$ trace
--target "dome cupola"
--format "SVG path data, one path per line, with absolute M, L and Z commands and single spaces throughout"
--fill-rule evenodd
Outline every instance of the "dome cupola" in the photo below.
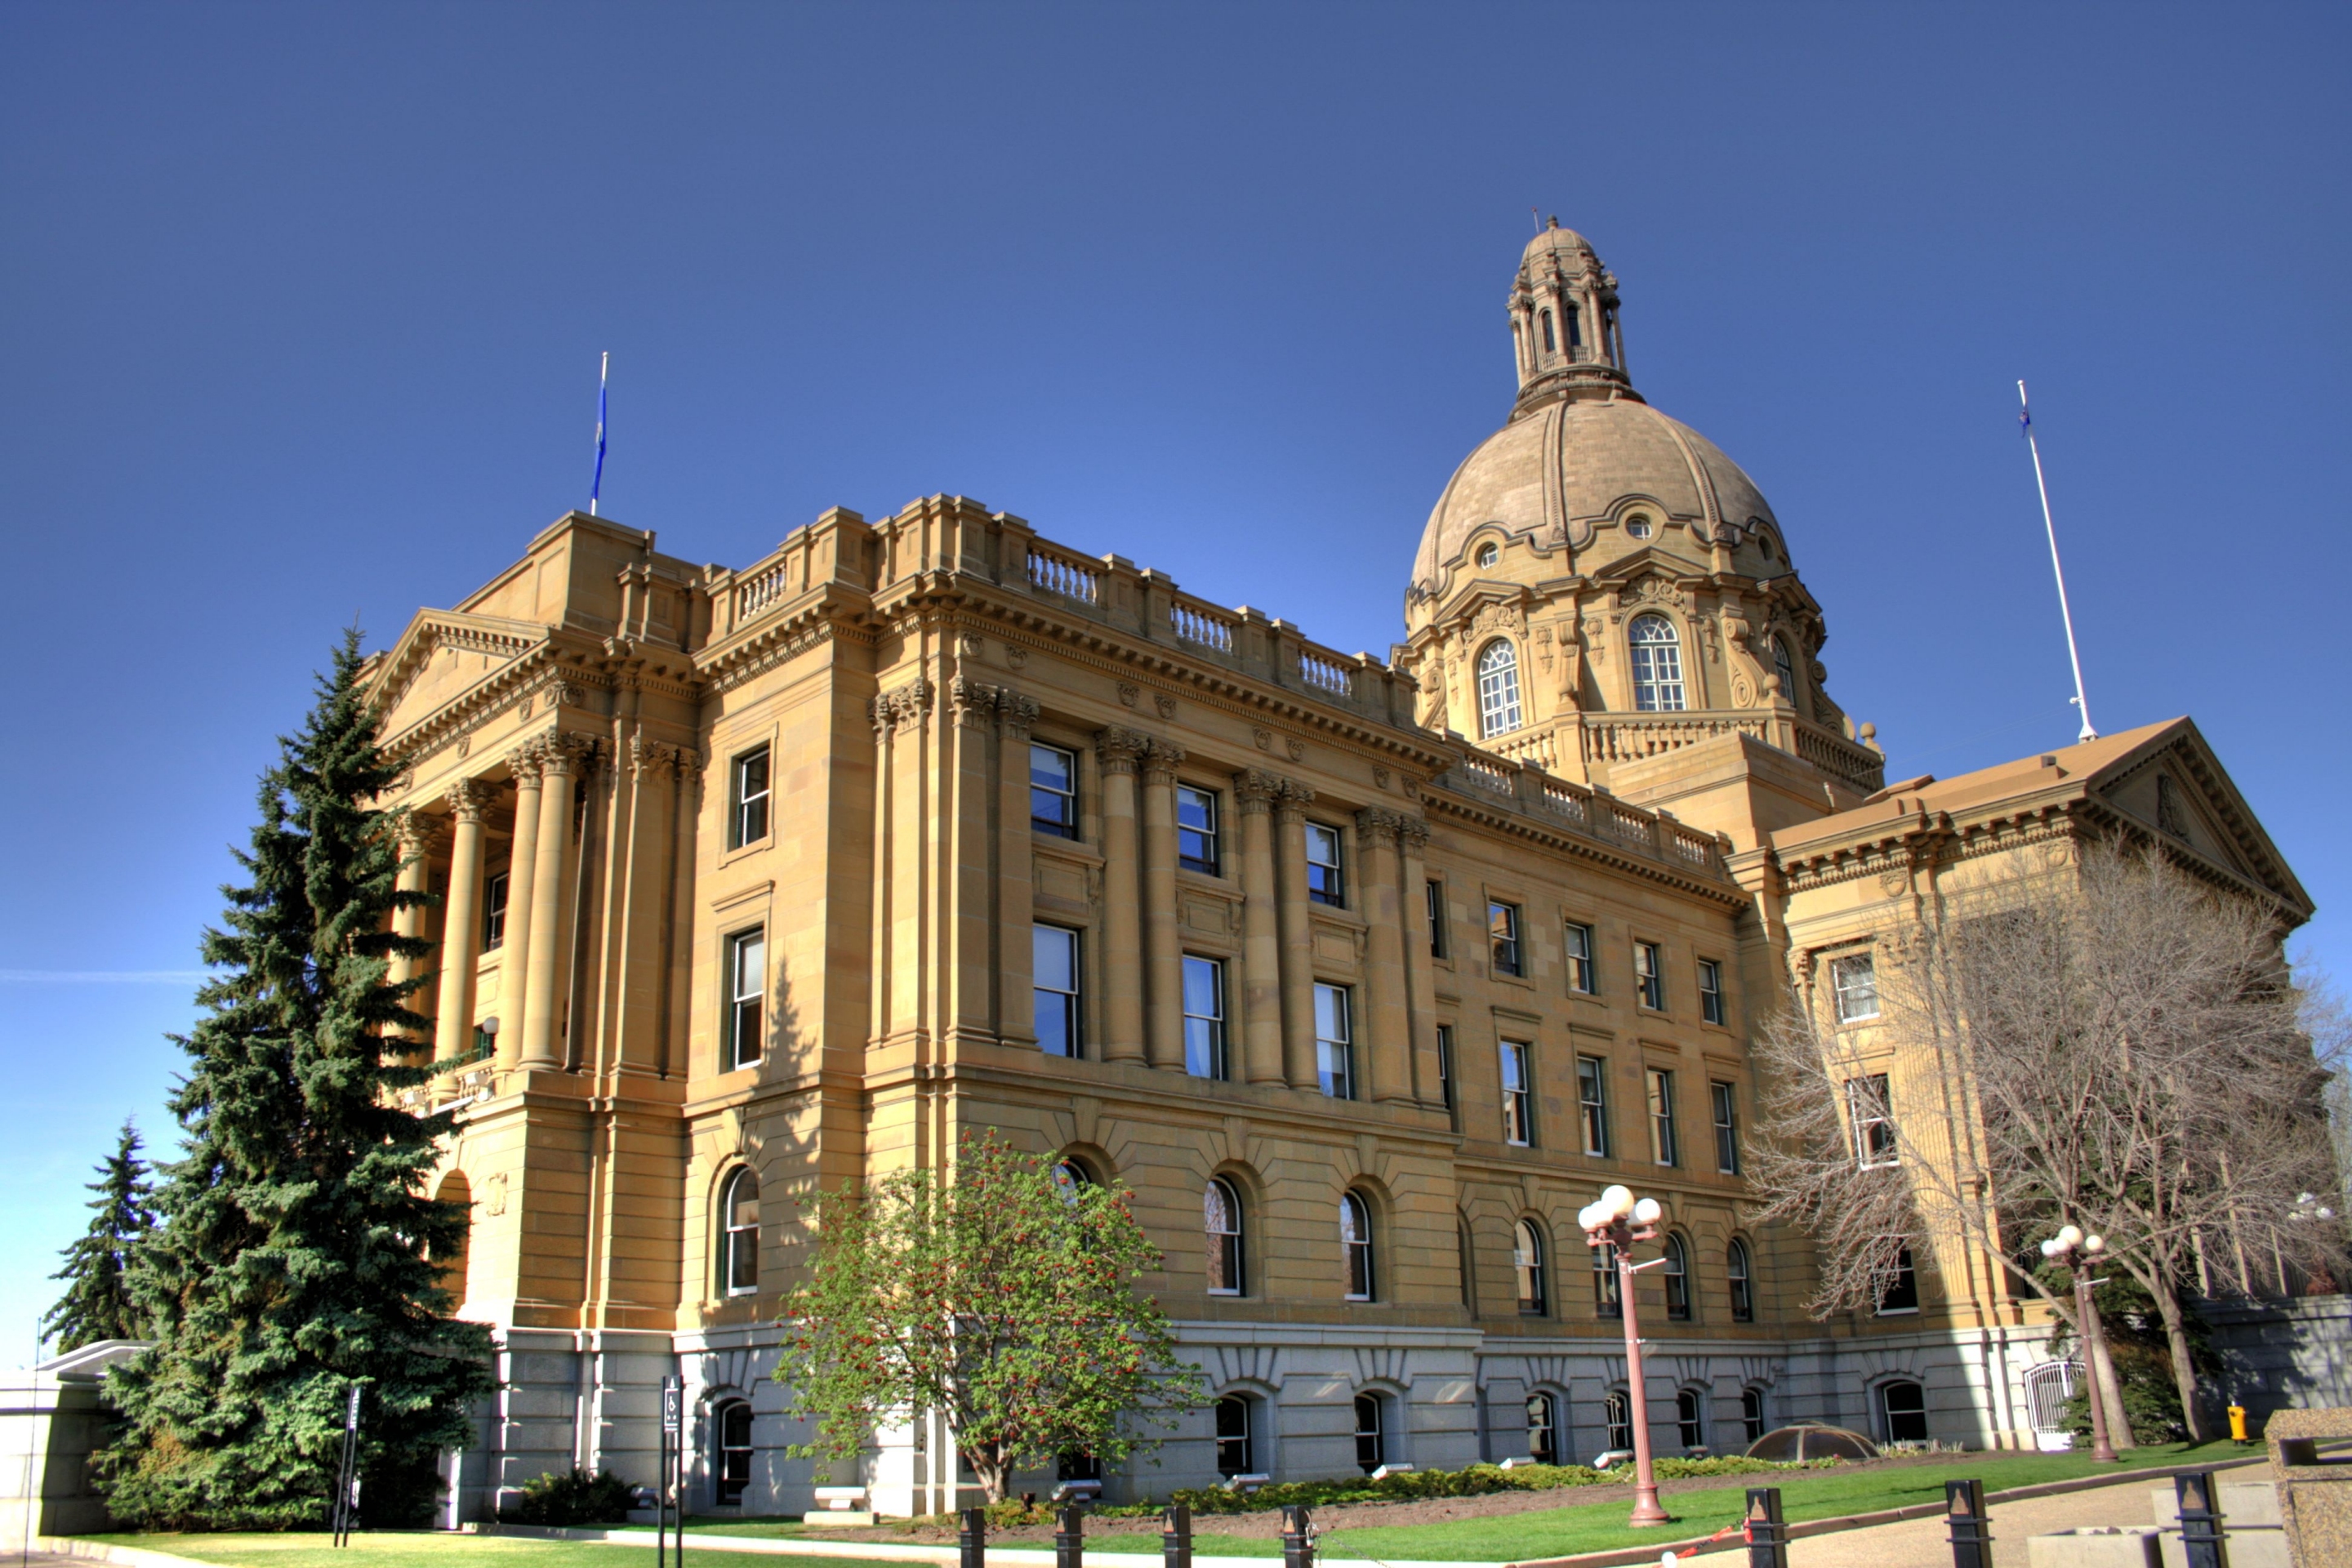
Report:
M 1561 228 L 1556 216 L 1527 247 L 1509 298 L 1519 391 L 1512 416 L 1516 420 L 1549 404 L 1564 400 L 1634 396 L 1626 376 L 1615 279 L 1602 266 L 1590 244 L 1575 231 Z

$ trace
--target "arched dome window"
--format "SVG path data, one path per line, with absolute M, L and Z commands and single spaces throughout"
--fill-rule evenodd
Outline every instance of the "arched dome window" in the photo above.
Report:
M 1371 1222 L 1368 1205 L 1357 1193 L 1349 1192 L 1342 1194 L 1339 1209 L 1339 1226 L 1346 1267 L 1346 1298 L 1350 1300 L 1370 1301 L 1375 1297 Z
M 1662 615 L 1647 614 L 1635 617 L 1628 629 L 1636 710 L 1643 711 L 1674 711 L 1686 709 L 1678 637 L 1672 623 Z
M 1490 737 L 1515 731 L 1522 725 L 1516 650 L 1510 640 L 1498 638 L 1480 652 L 1476 662 L 1481 737 Z
M 1556 352 L 1557 345 L 1553 314 L 1549 309 L 1541 312 L 1541 324 L 1543 339 L 1544 352 L 1549 354 Z
M 1771 638 L 1771 653 L 1775 668 L 1781 684 L 1781 695 L 1793 705 L 1797 699 L 1796 677 L 1793 663 L 1786 641 L 1778 636 Z
M 1565 314 L 1564 321 L 1566 340 L 1571 353 L 1583 346 L 1580 326 L 1580 309 L 1575 300 L 1563 300 Z
M 720 1209 L 722 1226 L 719 1272 L 724 1293 L 730 1296 L 751 1294 L 758 1289 L 760 1230 L 759 1213 L 760 1184 L 756 1173 L 745 1165 L 730 1175 L 722 1188 Z

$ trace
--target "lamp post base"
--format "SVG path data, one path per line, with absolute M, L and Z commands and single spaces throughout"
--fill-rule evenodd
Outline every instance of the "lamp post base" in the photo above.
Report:
M 1629 1527 L 1639 1528 L 1658 1525 L 1672 1522 L 1672 1517 L 1660 1505 L 1654 1486 L 1638 1488 L 1634 1505 L 1628 1521 Z

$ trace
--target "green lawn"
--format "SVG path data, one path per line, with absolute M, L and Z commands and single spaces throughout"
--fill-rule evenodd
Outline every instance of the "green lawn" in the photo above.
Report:
M 1946 1480 L 1975 1477 L 1995 1490 L 2119 1469 L 2258 1459 L 2263 1450 L 2221 1443 L 2131 1450 L 2123 1466 L 2099 1466 L 2082 1454 L 1953 1456 L 1937 1463 L 1872 1471 L 1808 1471 L 1665 1483 L 1664 1503 L 1678 1523 L 1639 1532 L 1625 1527 L 1626 1501 L 1571 1503 L 1577 1489 L 1562 1489 L 1564 1507 L 1433 1525 L 1332 1531 L 1322 1536 L 1322 1551 L 1332 1556 L 1496 1563 L 1554 1556 L 1708 1534 L 1741 1518 L 1748 1484 L 1779 1484 L 1786 1517 L 1792 1522 L 1942 1500 Z M 232 1568 L 625 1568 L 651 1548 L 422 1532 L 359 1534 L 351 1552 L 336 1553 L 321 1533 L 110 1535 L 93 1539 L 154 1549 Z M 872 1560 L 691 1550 L 694 1568 L 874 1568 Z M 1157 1553 L 1160 1538 L 1137 1520 L 1105 1520 L 1089 1534 L 1088 1550 L 1108 1554 Z M 1278 1558 L 1279 1541 L 1220 1534 L 1213 1515 L 1199 1521 L 1194 1549 L 1202 1555 Z M 823 1536 L 793 1521 L 695 1520 L 688 1524 L 694 1533 L 765 1537 Z
M 646 1547 L 421 1531 L 356 1533 L 349 1549 L 336 1551 L 324 1532 L 111 1534 L 89 1538 L 117 1544 L 143 1547 L 230 1568 L 630 1568 L 652 1550 L 650 1534 Z M 693 1550 L 695 1568 L 877 1568 L 872 1560 Z

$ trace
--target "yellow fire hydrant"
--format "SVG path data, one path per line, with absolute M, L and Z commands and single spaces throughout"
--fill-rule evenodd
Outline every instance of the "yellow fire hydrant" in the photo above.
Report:
M 2227 1407 L 2231 1440 L 2235 1443 L 2242 1445 L 2249 1442 L 2247 1428 L 2247 1412 L 2243 1406 L 2234 1404 Z

